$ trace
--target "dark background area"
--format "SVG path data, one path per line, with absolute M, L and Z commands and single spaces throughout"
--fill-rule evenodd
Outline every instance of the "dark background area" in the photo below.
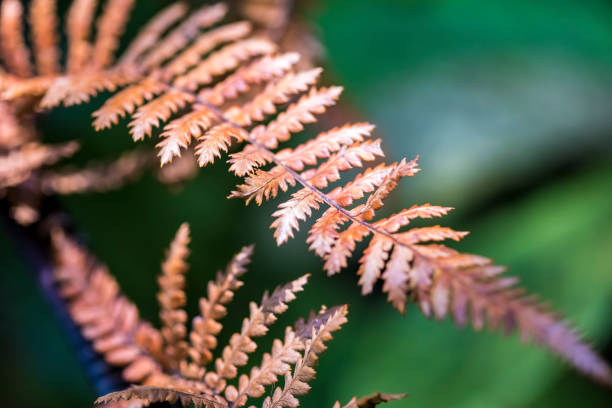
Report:
M 375 1 L 321 1 L 298 9 L 326 50 L 326 81 L 344 85 L 344 100 L 362 117 L 374 123 L 391 160 L 420 155 L 422 171 L 413 179 L 403 181 L 386 206 L 392 210 L 427 202 L 457 207 L 453 215 L 439 222 L 472 233 L 456 248 L 492 257 L 520 277 L 525 287 L 550 301 L 612 362 L 612 159 L 612 4 L 606 1 L 539 1 L 505 0 Z M 342 274 L 328 279 L 321 269 L 322 263 L 306 246 L 306 224 L 290 243 L 277 248 L 269 227 L 272 213 L 282 198 L 258 207 L 225 198 L 239 180 L 227 173 L 227 165 L 221 161 L 178 189 L 168 189 L 149 175 L 116 193 L 62 197 L 61 201 L 95 255 L 109 266 L 125 292 L 151 321 L 157 322 L 156 279 L 164 251 L 181 221 L 192 226 L 191 269 L 188 278 L 189 311 L 194 315 L 207 282 L 243 244 L 257 243 L 253 262 L 227 318 L 222 340 L 238 329 L 250 301 L 259 299 L 264 290 L 310 272 L 312 281 L 260 345 L 264 352 L 287 325 L 320 305 L 350 303 L 349 323 L 338 333 L 320 363 L 311 393 L 302 399 L 303 406 L 327 406 L 375 391 L 408 392 L 410 397 L 392 407 L 536 407 L 611 406 L 611 392 L 589 381 L 540 348 L 522 345 L 518 338 L 458 329 L 449 321 L 428 321 L 413 304 L 403 317 L 392 308 L 378 289 L 373 295 L 361 298 L 355 275 L 357 258 Z M 89 405 L 96 396 L 39 291 L 34 277 L 5 231 L 0 229 L 0 389 L 6 406 L 76 407 Z M 100 97 L 89 105 L 59 110 L 40 119 L 49 142 L 77 138 L 83 145 L 74 162 L 115 157 L 117 153 L 134 147 L 124 125 L 96 135 L 90 126 L 90 113 L 102 103 Z M 128 37 L 166 1 L 139 1 L 128 30 Z M 309 138 L 308 131 L 295 139 Z

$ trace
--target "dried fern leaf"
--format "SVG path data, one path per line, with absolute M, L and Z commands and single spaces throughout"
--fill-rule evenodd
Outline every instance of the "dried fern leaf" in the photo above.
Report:
M 512 280 L 492 275 L 484 288 L 495 287 L 496 301 L 474 300 L 467 295 L 467 285 L 475 292 L 482 290 L 480 280 L 469 280 L 461 291 L 456 290 L 454 277 L 471 268 L 498 270 L 490 265 L 476 265 L 478 258 L 454 253 L 441 242 L 462 239 L 466 233 L 439 226 L 406 229 L 411 219 L 443 216 L 450 208 L 430 205 L 413 206 L 381 219 L 375 215 L 402 178 L 415 175 L 418 170 L 416 160 L 387 164 L 372 163 L 383 154 L 378 139 L 370 140 L 371 124 L 357 124 L 336 128 L 305 141 L 297 141 L 291 149 L 281 147 L 336 102 L 342 87 L 321 88 L 316 83 L 321 69 L 295 72 L 296 54 L 276 54 L 278 45 L 259 37 L 244 38 L 251 31 L 248 23 L 239 23 L 208 29 L 222 20 L 228 9 L 222 5 L 204 7 L 170 29 L 185 11 L 181 6 L 165 10 L 143 33 L 121 60 L 122 65 L 102 71 L 97 78 L 84 80 L 80 71 L 53 81 L 25 82 L 11 75 L 0 77 L 3 95 L 41 94 L 48 87 L 42 106 L 79 103 L 102 89 L 113 89 L 122 84 L 131 85 L 108 101 L 94 115 L 96 129 L 107 128 L 128 113 L 133 117 L 129 125 L 133 140 L 142 140 L 163 124 L 162 140 L 157 144 L 161 163 L 167 164 L 187 150 L 195 137 L 198 143 L 192 150 L 201 167 L 226 154 L 233 143 L 244 145 L 229 157 L 230 171 L 243 179 L 230 196 L 261 203 L 297 186 L 273 214 L 272 226 L 278 245 L 295 236 L 301 222 L 313 216 L 315 222 L 306 239 L 311 249 L 324 260 L 324 269 L 330 274 L 338 273 L 357 252 L 357 243 L 365 241 L 366 250 L 360 255 L 359 282 L 365 295 L 381 280 L 390 302 L 402 312 L 412 299 L 429 315 L 442 316 L 454 299 L 477 308 L 471 317 L 477 328 L 487 320 L 482 316 L 497 313 L 497 301 L 501 310 L 512 310 L 513 319 L 523 318 L 523 323 L 511 326 L 526 337 L 546 339 L 541 342 L 586 373 L 606 382 L 612 382 L 609 366 L 568 330 L 558 330 L 566 343 L 562 346 L 540 333 L 561 323 L 557 317 L 526 301 L 518 302 Z M 76 24 L 69 30 L 69 50 L 83 48 L 83 52 L 72 52 L 80 62 L 88 52 L 88 27 Z M 71 15 L 82 14 L 81 22 L 90 22 L 94 1 L 77 0 L 71 9 Z M 349 182 L 342 180 L 343 171 L 362 167 L 361 172 Z M 218 373 L 208 372 L 209 383 L 225 388 Z M 242 400 L 245 394 L 237 389 L 228 388 L 231 395 Z M 200 375 L 203 368 L 196 365 L 190 372 Z M 443 270 L 453 274 L 444 278 Z M 184 365 L 198 362 L 184 361 Z
M 139 318 L 137 309 L 121 294 L 117 283 L 104 267 L 97 264 L 89 254 L 59 231 L 53 233 L 52 242 L 56 252 L 54 274 L 61 296 L 66 300 L 71 316 L 98 353 L 102 354 L 108 363 L 122 367 L 123 379 L 137 385 L 122 391 L 109 394 L 96 400 L 94 406 L 119 407 L 138 407 L 164 402 L 185 406 L 243 407 L 250 397 L 256 398 L 264 395 L 266 387 L 275 383 L 279 376 L 285 376 L 285 387 L 276 389 L 271 397 L 266 398 L 263 406 L 298 406 L 296 397 L 310 390 L 308 383 L 314 376 L 314 366 L 332 336 L 346 321 L 347 307 L 321 308 L 318 314 L 313 313 L 307 322 L 297 321 L 295 330 L 287 326 L 283 339 L 274 339 L 271 353 L 265 353 L 260 364 L 238 378 L 237 384 L 227 384 L 227 380 L 237 378 L 237 368 L 246 364 L 250 353 L 257 347 L 252 338 L 264 335 L 280 313 L 284 312 L 306 283 L 308 275 L 278 287 L 271 294 L 265 293 L 259 306 L 251 302 L 249 318 L 245 319 L 240 333 L 234 334 L 216 362 L 214 371 L 206 372 L 206 364 L 212 360 L 212 350 L 216 345 L 216 334 L 222 329 L 219 321 L 226 313 L 225 306 L 231 301 L 234 291 L 242 285 L 239 279 L 244 273 L 253 247 L 245 247 L 228 265 L 224 273 L 218 273 L 216 281 L 208 284 L 208 298 L 200 301 L 201 315 L 195 319 L 190 337 L 189 356 L 177 364 L 184 336 L 186 318 L 175 313 L 181 311 L 185 301 L 184 289 L 185 259 L 188 252 L 189 231 L 186 223 L 179 228 L 162 265 L 162 274 L 159 280 L 161 290 L 159 297 L 163 327 L 161 333 Z M 373 403 L 387 398 L 374 396 L 367 400 Z

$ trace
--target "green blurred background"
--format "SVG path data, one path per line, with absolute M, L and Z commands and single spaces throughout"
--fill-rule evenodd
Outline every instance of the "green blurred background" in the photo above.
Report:
M 473 232 L 458 248 L 492 257 L 522 279 L 525 286 L 553 303 L 612 361 L 612 159 L 612 5 L 609 1 L 524 0 L 356 1 L 320 1 L 303 9 L 302 15 L 326 49 L 327 80 L 345 85 L 344 100 L 360 115 L 376 124 L 392 160 L 420 155 L 422 171 L 415 179 L 404 181 L 387 206 L 394 209 L 427 202 L 459 208 L 443 224 Z M 192 223 L 192 268 L 188 278 L 189 311 L 197 312 L 197 298 L 205 293 L 205 283 L 243 245 L 256 242 L 255 259 L 227 319 L 223 339 L 237 329 L 251 299 L 259 298 L 264 289 L 311 272 L 311 283 L 260 345 L 267 351 L 271 339 L 300 316 L 322 304 L 350 303 L 350 320 L 322 357 L 312 392 L 301 400 L 304 406 L 326 406 L 374 391 L 408 392 L 410 397 L 392 407 L 610 407 L 612 393 L 582 378 L 544 350 L 522 345 L 517 338 L 455 329 L 451 321 L 429 322 L 412 304 L 403 318 L 387 304 L 383 295 L 359 296 L 354 263 L 340 275 L 326 279 L 321 261 L 306 249 L 305 226 L 294 240 L 278 249 L 268 228 L 277 200 L 260 208 L 224 199 L 238 180 L 227 173 L 225 163 L 218 163 L 178 189 L 168 190 L 150 175 L 118 192 L 60 198 L 91 248 L 110 268 L 129 297 L 139 305 L 144 316 L 157 322 L 156 281 L 164 250 L 181 221 Z M 6 406 L 76 407 L 89 405 L 95 397 L 73 353 L 39 293 L 36 282 L 4 230 L 0 234 L 0 368 L 0 389 Z M 88 106 L 61 110 L 41 120 L 50 141 L 78 138 L 84 145 L 75 162 L 111 157 L 133 146 L 123 126 L 97 135 L 90 128 L 89 115 L 100 100 Z M 140 0 L 129 28 L 130 34 L 166 2 Z

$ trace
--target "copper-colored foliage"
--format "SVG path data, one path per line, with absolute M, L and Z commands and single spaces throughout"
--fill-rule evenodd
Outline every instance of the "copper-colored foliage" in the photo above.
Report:
M 374 127 L 367 123 L 347 124 L 322 133 L 291 148 L 281 146 L 335 104 L 341 93 L 341 87 L 321 87 L 316 84 L 321 69 L 298 70 L 296 54 L 279 52 L 277 44 L 257 34 L 247 37 L 250 27 L 247 23 L 220 24 L 227 7 L 219 4 L 196 10 L 164 35 L 164 31 L 185 13 L 184 7 L 175 5 L 165 10 L 144 30 L 117 65 L 98 72 L 96 80 L 86 85 L 77 74 L 58 78 L 48 87 L 42 106 L 79 103 L 102 89 L 110 90 L 123 84 L 129 85 L 106 101 L 94 114 L 96 130 L 109 127 L 123 116 L 131 115 L 130 132 L 135 140 L 141 140 L 163 127 L 159 144 L 161 165 L 166 165 L 185 152 L 195 155 L 200 166 L 205 166 L 235 147 L 229 158 L 230 170 L 245 180 L 229 195 L 260 203 L 294 187 L 300 187 L 272 214 L 275 219 L 271 226 L 278 245 L 294 236 L 301 223 L 321 209 L 307 237 L 311 249 L 324 260 L 324 269 L 331 275 L 346 267 L 359 242 L 370 239 L 360 259 L 359 282 L 364 294 L 370 293 L 380 280 L 391 304 L 403 312 L 410 299 L 418 304 L 425 314 L 441 319 L 450 313 L 459 325 L 471 322 L 477 330 L 484 325 L 507 332 L 518 331 L 524 339 L 531 339 L 557 353 L 584 373 L 606 383 L 612 383 L 612 374 L 607 364 L 590 349 L 560 317 L 515 287 L 516 279 L 499 276 L 503 270 L 486 258 L 458 253 L 442 244 L 446 240 L 459 240 L 467 234 L 438 226 L 405 229 L 413 219 L 440 217 L 449 212 L 451 208 L 426 204 L 413 206 L 377 220 L 376 213 L 401 180 L 418 172 L 417 159 L 388 164 L 376 163 L 384 154 L 380 140 L 370 138 Z M 228 360 L 222 359 L 217 373 L 207 378 L 215 385 L 234 373 Z M 11 95 L 11 89 L 23 89 L 22 80 L 11 78 L 5 87 L 4 95 Z M 76 44 L 86 36 L 81 23 L 68 31 L 81 33 L 71 41 Z M 355 168 L 366 168 L 350 180 L 342 179 L 342 173 Z M 88 1 L 79 1 L 72 8 L 86 14 Z M 209 358 L 206 349 L 192 352 L 201 362 Z M 73 61 L 82 61 L 81 53 L 74 44 Z M 207 331 L 198 341 L 208 344 Z M 108 61 L 102 57 L 98 66 L 106 66 Z M 11 48 L 19 47 L 19 41 L 12 41 Z M 118 26 L 107 33 L 119 33 Z M 195 139 L 195 149 L 187 150 Z
M 109 0 L 105 2 L 94 42 L 90 42 L 91 27 L 97 4 L 97 0 L 75 0 L 69 10 L 66 26 L 68 49 L 66 74 L 51 60 L 56 53 L 54 1 L 33 1 L 29 19 L 39 26 L 33 33 L 35 70 L 45 76 L 30 77 L 34 71 L 23 34 L 21 1 L 4 0 L 0 11 L 2 56 L 8 72 L 0 74 L 0 93 L 6 106 L 0 105 L 0 114 L 10 119 L 4 124 L 15 136 L 14 125 L 23 123 L 13 106 L 35 106 L 42 109 L 85 102 L 102 90 L 112 91 L 125 86 L 94 113 L 96 130 L 109 127 L 128 114 L 133 140 L 142 140 L 160 128 L 162 139 L 158 144 L 161 164 L 166 166 L 183 153 L 193 154 L 202 167 L 235 148 L 229 157 L 230 171 L 244 179 L 230 196 L 260 203 L 294 187 L 299 187 L 274 213 L 273 233 L 279 245 L 293 237 L 303 221 L 315 218 L 307 238 L 310 248 L 324 260 L 324 269 L 331 275 L 346 267 L 359 242 L 370 239 L 360 259 L 359 282 L 365 295 L 381 280 L 390 302 L 402 312 L 411 299 L 428 315 L 441 319 L 450 313 L 460 326 L 470 321 L 477 330 L 483 326 L 508 332 L 518 331 L 524 339 L 531 339 L 560 355 L 582 372 L 602 382 L 612 383 L 612 371 L 557 314 L 516 288 L 516 279 L 501 277 L 502 270 L 486 258 L 459 253 L 441 244 L 446 240 L 460 240 L 466 233 L 439 226 L 406 228 L 413 219 L 444 216 L 451 208 L 426 204 L 414 206 L 376 220 L 376 212 L 402 179 L 417 174 L 417 159 L 384 165 L 377 162 L 384 154 L 379 140 L 370 138 L 374 126 L 364 123 L 342 125 L 289 148 L 282 145 L 337 102 L 342 88 L 317 86 L 320 69 L 300 70 L 296 54 L 280 52 L 278 44 L 260 33 L 251 34 L 251 24 L 243 22 L 222 24 L 227 8 L 224 4 L 209 5 L 188 13 L 185 4 L 172 4 L 143 29 L 116 64 L 112 57 L 133 2 Z M 1 141 L 9 149 L 3 160 L 2 184 L 8 187 L 21 182 L 39 165 L 54 160 L 34 158 L 30 150 L 43 151 L 40 145 L 24 145 L 28 138 L 18 142 Z M 233 374 L 233 357 L 220 360 L 217 372 L 208 372 L 208 384 L 220 385 Z M 210 357 L 210 327 L 200 334 L 200 349 L 186 352 L 201 362 Z M 282 4 L 276 3 L 245 14 L 262 17 L 267 9 L 285 12 Z M 342 172 L 365 168 L 350 181 L 342 178 Z M 141 361 L 132 372 L 145 372 L 151 365 Z M 46 180 L 46 186 L 59 185 Z
M 54 274 L 61 296 L 66 300 L 71 316 L 81 328 L 83 334 L 108 363 L 123 368 L 123 379 L 137 386 L 99 398 L 95 406 L 114 406 L 128 400 L 132 406 L 146 406 L 155 402 L 179 402 L 185 406 L 228 407 L 244 407 L 249 397 L 262 397 L 266 387 L 277 382 L 279 376 L 285 376 L 286 384 L 283 389 L 278 388 L 264 403 L 265 407 L 296 407 L 296 397 L 303 394 L 310 388 L 307 384 L 314 376 L 314 366 L 319 356 L 326 348 L 325 344 L 346 321 L 347 307 L 323 308 L 306 321 L 300 320 L 295 329 L 287 326 L 284 338 L 274 340 L 271 352 L 264 354 L 260 364 L 252 366 L 249 374 L 242 374 L 233 385 L 238 368 L 248 365 L 249 356 L 257 347 L 255 338 L 265 335 L 271 325 L 303 288 L 308 277 L 304 276 L 276 288 L 271 294 L 265 293 L 260 303 L 251 302 L 248 317 L 244 319 L 240 332 L 232 335 L 228 344 L 210 366 L 217 343 L 216 337 L 223 327 L 220 321 L 227 313 L 226 306 L 242 283 L 239 279 L 246 271 L 253 247 L 245 247 L 208 286 L 208 297 L 200 299 L 200 315 L 193 319 L 191 332 L 187 338 L 187 316 L 184 308 L 186 299 L 184 291 L 190 227 L 184 223 L 179 229 L 166 255 L 159 280 L 160 291 L 158 297 L 163 328 L 159 332 L 139 316 L 137 308 L 122 295 L 116 282 L 106 269 L 100 265 L 81 247 L 60 231 L 54 231 L 52 242 L 56 253 Z M 370 401 L 383 402 L 393 398 L 377 398 Z

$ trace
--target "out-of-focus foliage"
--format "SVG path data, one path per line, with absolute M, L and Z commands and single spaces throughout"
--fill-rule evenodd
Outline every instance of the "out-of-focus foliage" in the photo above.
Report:
M 585 332 L 611 361 L 612 249 L 612 161 L 608 159 L 612 146 L 612 5 L 604 1 L 488 1 L 481 0 L 399 1 L 324 1 L 309 12 L 327 52 L 327 65 L 344 86 L 354 108 L 376 124 L 389 152 L 399 155 L 421 154 L 421 177 L 403 183 L 395 200 L 451 204 L 460 209 L 450 225 L 471 231 L 461 249 L 492 256 L 522 278 L 525 286 L 552 302 Z M 242 245 L 257 241 L 257 253 L 245 286 L 253 296 L 275 283 L 313 272 L 311 285 L 289 313 L 288 322 L 307 312 L 306 305 L 350 303 L 353 319 L 337 337 L 319 368 L 314 390 L 302 403 L 315 405 L 381 389 L 409 393 L 411 397 L 392 406 L 514 407 L 519 406 L 609 406 L 611 393 L 579 377 L 542 350 L 521 346 L 517 339 L 456 330 L 450 322 L 433 323 L 411 308 L 403 319 L 378 295 L 361 298 L 353 276 L 356 265 L 333 279 L 325 278 L 319 262 L 299 239 L 276 249 L 263 212 L 223 198 L 235 183 L 220 164 L 203 171 L 179 192 L 169 191 L 150 177 L 124 190 L 99 196 L 89 195 L 62 199 L 93 251 L 110 266 L 128 296 L 141 307 L 144 317 L 155 320 L 154 285 L 166 240 L 182 221 L 189 221 L 194 232 L 192 271 L 210 271 L 210 275 L 190 275 L 188 299 L 196 299 L 217 268 Z M 2 384 L 7 406 L 82 406 L 94 399 L 75 359 L 40 296 L 34 279 L 3 231 L 0 235 L 0 299 Z M 76 161 L 113 154 L 131 144 L 122 126 L 100 136 L 89 128 L 92 106 L 60 111 L 42 121 L 53 141 L 81 138 L 83 147 Z M 152 12 L 139 5 L 133 25 L 141 24 Z M 245 294 L 232 307 L 236 313 L 247 310 Z M 235 331 L 241 322 L 227 322 L 226 335 Z M 263 206 L 269 215 L 275 207 L 274 203 Z M 187 308 L 193 313 L 198 305 L 190 301 Z M 281 333 L 271 330 L 270 340 Z

